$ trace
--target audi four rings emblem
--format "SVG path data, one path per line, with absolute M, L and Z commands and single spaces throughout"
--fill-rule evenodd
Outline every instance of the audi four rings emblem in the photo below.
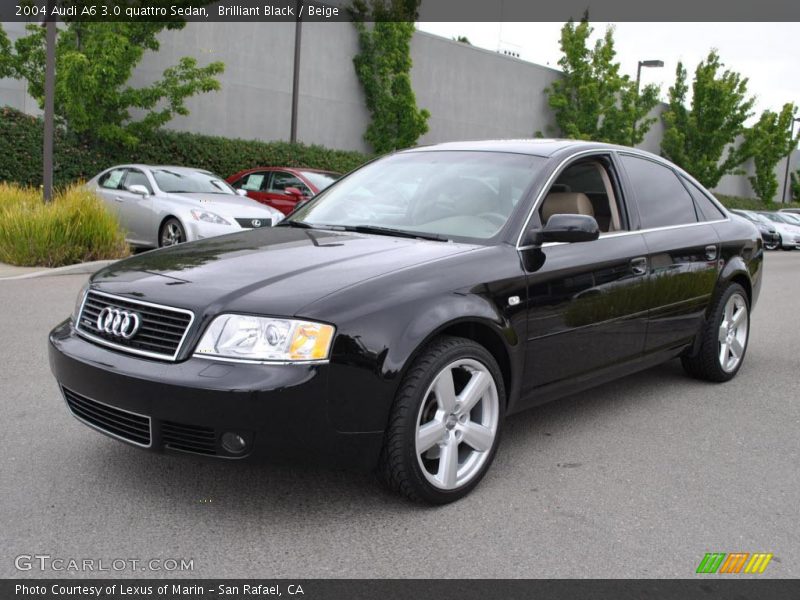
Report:
M 261 221 L 257 219 L 253 219 L 251 222 L 252 226 L 255 228 L 257 228 L 261 226 Z
M 98 316 L 96 324 L 98 330 L 114 336 L 129 339 L 133 337 L 139 329 L 141 322 L 140 316 L 136 313 L 109 307 L 103 308 Z

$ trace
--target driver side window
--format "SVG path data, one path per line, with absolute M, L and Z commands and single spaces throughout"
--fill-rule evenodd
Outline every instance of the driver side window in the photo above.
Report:
M 304 195 L 310 195 L 310 191 L 306 185 L 296 176 L 287 172 L 275 171 L 272 176 L 269 187 L 269 193 L 286 194 L 285 188 L 292 187 L 299 189 Z
M 542 224 L 546 224 L 549 218 L 555 214 L 580 214 L 594 217 L 598 224 L 601 234 L 627 229 L 619 198 L 619 186 L 615 185 L 617 180 L 609 159 L 604 156 L 581 158 L 567 167 L 561 172 L 546 194 L 539 211 Z

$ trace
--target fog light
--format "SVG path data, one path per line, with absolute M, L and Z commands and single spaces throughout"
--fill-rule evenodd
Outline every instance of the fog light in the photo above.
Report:
M 246 442 L 244 438 L 239 435 L 232 432 L 225 432 L 221 438 L 222 447 L 227 451 L 233 454 L 238 454 L 244 451 L 246 446 Z

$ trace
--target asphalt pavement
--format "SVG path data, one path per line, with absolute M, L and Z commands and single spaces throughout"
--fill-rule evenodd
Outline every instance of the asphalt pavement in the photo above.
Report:
M 86 274 L 0 281 L 0 401 L 4 426 L 0 467 L 0 577 L 49 577 L 162 576 L 263 578 L 370 577 L 562 577 L 692 577 L 705 552 L 769 552 L 775 555 L 762 577 L 800 577 L 800 273 L 800 252 L 768 253 L 763 290 L 752 320 L 750 346 L 741 372 L 730 384 L 706 384 L 687 378 L 676 361 L 515 416 L 508 422 L 496 461 L 481 485 L 467 499 L 441 508 L 413 505 L 382 490 L 369 475 L 309 467 L 243 464 L 147 453 L 95 433 L 69 415 L 48 368 L 47 331 L 70 313 Z M 173 563 L 155 563 L 152 570 L 114 570 L 112 560 L 191 559 L 192 570 L 165 572 Z M 34 554 L 58 559 L 93 560 L 95 571 L 40 570 Z

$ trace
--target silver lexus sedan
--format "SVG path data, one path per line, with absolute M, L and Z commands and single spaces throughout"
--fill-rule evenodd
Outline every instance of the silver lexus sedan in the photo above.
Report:
M 113 167 L 102 172 L 87 183 L 87 187 L 99 195 L 117 216 L 126 232 L 126 240 L 133 246 L 147 248 L 168 246 L 248 229 L 270 226 L 282 220 L 284 215 L 279 211 L 240 194 L 220 177 L 208 171 L 183 167 L 132 164 Z

